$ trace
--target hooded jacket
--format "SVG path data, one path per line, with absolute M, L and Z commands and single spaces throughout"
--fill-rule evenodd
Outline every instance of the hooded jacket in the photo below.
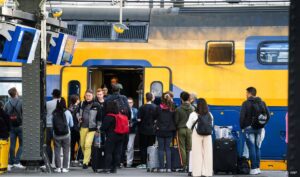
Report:
M 258 97 L 250 97 L 244 102 L 243 103 L 241 108 L 240 117 L 240 125 L 241 129 L 246 129 L 244 128 L 248 127 L 252 125 L 253 113 L 254 115 L 253 111 L 252 104 L 256 102 L 258 102 L 256 103 L 262 102 L 262 104 L 265 108 L 267 116 L 267 122 L 270 118 L 270 114 L 268 109 L 264 101 L 260 100 L 262 99 Z
M 182 105 L 175 110 L 175 122 L 177 129 L 181 128 L 185 128 L 187 127 L 186 124 L 189 118 L 189 116 L 194 110 L 194 109 L 190 103 L 183 103 Z
M 173 131 L 177 130 L 176 129 L 174 118 L 174 112 L 170 111 L 169 107 L 163 104 L 161 104 L 158 108 L 158 116 L 156 124 L 157 126 L 156 135 L 159 137 L 170 137 L 173 135 Z

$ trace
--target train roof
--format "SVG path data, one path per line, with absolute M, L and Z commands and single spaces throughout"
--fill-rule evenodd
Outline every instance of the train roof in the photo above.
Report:
M 190 8 L 174 8 L 162 9 L 164 8 L 157 9 L 143 8 L 145 9 L 137 8 L 124 8 L 123 13 L 123 20 L 129 22 L 148 22 L 152 25 L 157 26 L 187 26 L 185 27 L 194 26 L 206 26 L 208 27 L 217 25 L 226 27 L 227 26 L 288 26 L 288 20 L 289 6 L 258 6 L 256 7 L 212 7 Z M 62 19 L 66 21 L 102 21 L 113 22 L 119 20 L 119 9 L 115 8 L 88 8 L 64 7 Z

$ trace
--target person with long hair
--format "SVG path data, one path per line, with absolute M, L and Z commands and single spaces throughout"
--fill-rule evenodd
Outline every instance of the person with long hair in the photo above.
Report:
M 163 93 L 160 106 L 158 108 L 158 116 L 156 124 L 156 134 L 158 142 L 158 147 L 159 161 L 160 167 L 159 172 L 171 172 L 171 152 L 170 145 L 172 140 L 173 134 L 173 133 L 176 129 L 174 117 L 174 111 L 173 102 L 170 94 L 166 92 L 167 93 Z M 165 165 L 165 152 L 166 154 L 166 168 Z
M 197 107 L 195 111 L 190 114 L 189 119 L 187 123 L 187 127 L 192 130 L 192 150 L 191 154 L 192 162 L 192 176 L 212 176 L 213 174 L 213 161 L 212 140 L 212 136 L 210 135 L 199 135 L 197 132 L 197 126 L 202 126 L 197 122 L 201 122 L 197 120 L 200 119 L 207 119 L 209 120 L 207 121 L 213 121 L 213 117 L 212 115 L 209 111 L 207 103 L 205 99 L 200 97 L 197 101 Z M 211 126 L 213 123 L 211 122 Z

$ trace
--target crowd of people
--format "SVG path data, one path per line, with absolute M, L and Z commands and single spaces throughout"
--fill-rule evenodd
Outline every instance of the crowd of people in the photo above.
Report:
M 146 103 L 139 108 L 134 108 L 134 99 L 120 94 L 123 85 L 116 82 L 112 84 L 111 94 L 108 94 L 107 87 L 97 89 L 95 94 L 91 89 L 86 90 L 83 101 L 81 101 L 78 95 L 73 95 L 68 98 L 68 106 L 59 89 L 54 89 L 52 93 L 53 99 L 47 102 L 46 133 L 47 154 L 49 159 L 54 161 L 55 172 L 69 172 L 70 166 L 76 164 L 82 158 L 82 169 L 88 169 L 90 165 L 92 149 L 95 135 L 100 134 L 105 156 L 103 173 L 116 173 L 118 168 L 125 166 L 129 168 L 133 166 L 135 142 L 136 137 L 139 136 L 140 163 L 137 168 L 147 168 L 147 148 L 156 144 L 158 146 L 159 166 L 158 172 L 172 172 L 172 155 L 170 147 L 175 138 L 178 142 L 181 167 L 180 171 L 189 172 L 189 162 L 193 163 L 192 176 L 213 176 L 213 140 L 212 136 L 214 119 L 209 110 L 206 100 L 184 91 L 180 95 L 181 103 L 178 107 L 174 101 L 174 94 L 170 91 L 163 93 L 158 104 L 154 104 L 155 97 L 153 93 L 145 93 Z M 10 99 L 5 105 L 0 102 L 0 139 L 10 139 L 10 146 L 8 172 L 13 168 L 26 168 L 20 162 L 22 151 L 22 103 L 18 96 L 17 88 L 11 88 L 8 92 Z M 245 137 L 247 146 L 249 150 L 249 157 L 251 164 L 250 174 L 260 174 L 260 151 L 263 127 L 253 127 L 253 106 L 254 102 L 262 104 L 268 120 L 270 116 L 266 104 L 256 95 L 256 88 L 250 87 L 246 90 L 247 100 L 243 103 L 240 116 L 240 125 Z M 117 133 L 116 129 L 119 123 L 117 119 L 120 114 L 127 117 L 129 129 L 127 133 Z M 19 141 L 19 148 L 15 154 L 17 137 Z M 61 162 L 61 152 L 64 156 Z M 54 141 L 54 148 L 51 147 Z

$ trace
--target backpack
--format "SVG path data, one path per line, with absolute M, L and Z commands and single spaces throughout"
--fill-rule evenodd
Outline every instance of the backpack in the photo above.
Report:
M 52 114 L 53 116 L 53 130 L 55 135 L 60 136 L 64 136 L 68 134 L 69 133 L 69 129 L 66 117 L 64 112 L 65 112 L 64 110 L 56 109 L 55 109 Z
M 251 103 L 252 105 L 252 122 L 251 127 L 254 129 L 258 129 L 265 128 L 263 127 L 267 124 L 268 118 L 266 109 L 262 101 L 255 101 Z
M 16 106 L 17 106 L 19 102 L 18 100 L 16 104 L 14 107 L 10 101 L 9 100 L 9 104 L 10 104 L 12 108 L 10 112 L 9 113 L 9 118 L 12 126 L 14 127 L 18 127 L 22 125 L 22 121 L 21 114 L 17 111 Z
M 120 113 L 118 114 L 108 114 L 108 116 L 111 116 L 115 118 L 116 122 L 115 128 L 114 131 L 116 134 L 128 134 L 129 132 L 129 122 L 127 116 L 124 115 Z
M 112 101 L 115 101 L 118 105 L 120 113 L 124 115 L 128 115 L 128 109 L 125 102 L 124 103 L 124 99 L 120 96 L 117 97 L 117 98 Z
M 198 114 L 198 118 L 196 122 L 193 127 L 197 124 L 196 131 L 198 134 L 199 135 L 205 136 L 207 135 L 211 135 L 212 133 L 213 127 L 212 122 L 212 118 L 210 114 L 211 113 L 207 113 L 207 114 L 203 116 L 199 115 Z

